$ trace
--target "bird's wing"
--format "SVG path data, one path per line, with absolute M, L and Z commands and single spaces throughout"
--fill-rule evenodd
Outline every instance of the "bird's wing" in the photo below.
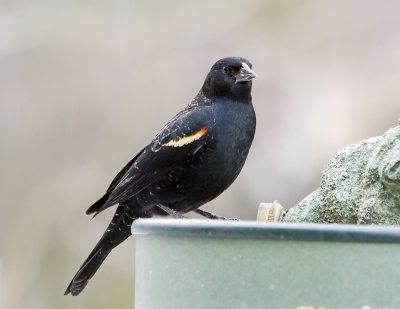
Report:
M 108 193 L 103 197 L 103 201 L 94 208 L 97 202 L 88 209 L 87 213 L 100 212 L 110 206 L 125 201 L 138 193 L 163 176 L 168 169 L 187 156 L 193 154 L 207 143 L 213 124 L 212 112 L 210 108 L 206 107 L 191 109 L 179 114 L 169 122 L 149 145 L 145 148 L 133 159 L 128 163 L 114 179 L 109 188 Z
M 86 210 L 86 214 L 89 215 L 95 213 L 96 216 L 100 211 L 101 207 L 103 211 L 106 208 L 102 208 L 110 196 L 112 192 L 115 188 L 120 182 L 121 180 L 131 167 L 140 155 L 145 151 L 146 147 L 145 147 L 132 159 L 128 162 L 114 178 L 108 188 L 105 194 L 98 200 Z

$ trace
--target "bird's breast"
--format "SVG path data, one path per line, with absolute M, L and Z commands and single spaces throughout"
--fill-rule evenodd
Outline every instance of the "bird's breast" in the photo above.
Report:
M 238 175 L 244 164 L 254 137 L 255 132 L 256 120 L 254 111 L 252 105 L 237 103 L 226 103 L 224 104 L 216 104 L 214 111 L 215 125 L 212 132 L 209 160 L 209 164 L 213 167 L 211 170 L 213 174 L 214 180 L 224 186 L 229 186 Z
M 228 105 L 217 106 L 215 112 L 215 132 L 217 145 L 219 150 L 224 152 L 229 150 L 233 151 L 233 155 L 244 152 L 247 153 L 253 140 L 255 132 L 256 120 L 254 111 L 252 105 L 239 103 L 232 103 Z M 230 154 L 229 153 L 225 153 L 225 156 Z
M 256 120 L 252 106 L 238 103 L 238 106 L 234 105 L 216 104 L 213 107 L 213 118 L 207 127 L 208 129 L 207 134 L 208 142 L 197 150 L 196 152 L 186 157 L 175 166 L 168 170 L 163 179 L 152 185 L 149 191 L 151 194 L 150 198 L 158 197 L 163 201 L 169 201 L 172 206 L 177 210 L 184 212 L 197 207 L 206 202 L 216 197 L 231 185 L 238 175 L 244 164 L 247 156 L 254 136 Z

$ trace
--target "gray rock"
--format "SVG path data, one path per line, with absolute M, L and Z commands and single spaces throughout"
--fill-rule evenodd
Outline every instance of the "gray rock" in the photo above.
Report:
M 308 222 L 331 223 L 372 224 L 400 224 L 400 125 L 389 130 L 382 135 L 358 142 L 347 147 L 337 153 L 324 172 L 320 187 L 287 212 L 283 220 L 285 222 Z

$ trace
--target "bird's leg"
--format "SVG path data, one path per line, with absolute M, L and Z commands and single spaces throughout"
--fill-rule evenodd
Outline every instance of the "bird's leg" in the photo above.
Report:
M 182 214 L 164 205 L 157 205 L 157 207 L 158 207 L 171 216 L 171 217 L 180 219 L 185 218 L 187 218 L 182 215 Z
M 216 214 L 199 209 L 196 209 L 193 211 L 200 215 L 210 219 L 217 220 L 233 220 L 237 221 L 239 219 L 235 218 L 228 218 L 216 215 Z

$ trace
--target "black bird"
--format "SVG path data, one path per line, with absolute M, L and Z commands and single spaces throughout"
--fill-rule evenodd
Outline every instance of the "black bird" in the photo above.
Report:
M 157 215 L 169 215 L 181 218 L 183 213 L 194 211 L 206 217 L 214 219 L 226 219 L 197 208 L 217 197 L 232 184 L 243 167 L 255 133 L 256 119 L 251 97 L 252 79 L 256 77 L 251 64 L 247 59 L 236 57 L 220 59 L 211 68 L 200 91 L 188 106 L 174 117 L 149 144 L 136 155 L 116 176 L 104 196 L 86 210 L 86 214 L 97 214 L 109 207 L 118 204 L 114 217 L 102 237 L 76 274 L 66 289 L 65 294 L 78 295 L 84 288 L 113 248 L 129 237 L 131 225 L 135 219 Z

